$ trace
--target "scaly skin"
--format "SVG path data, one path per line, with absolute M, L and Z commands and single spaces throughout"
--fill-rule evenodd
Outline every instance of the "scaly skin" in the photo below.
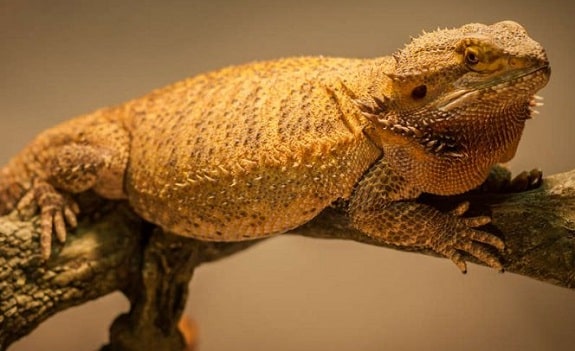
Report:
M 502 266 L 487 246 L 503 249 L 504 244 L 498 237 L 473 229 L 490 221 L 487 217 L 461 218 L 467 203 L 447 214 L 415 201 L 421 193 L 448 195 L 465 192 L 482 184 L 493 165 L 513 158 L 526 119 L 530 117 L 534 93 L 547 83 L 550 72 L 545 52 L 517 23 L 507 21 L 488 26 L 477 24 L 422 35 L 393 56 L 373 59 L 293 58 L 232 67 L 184 80 L 117 107 L 82 116 L 44 132 L 5 167 L 0 174 L 0 213 L 37 204 L 41 212 L 43 255 L 49 257 L 52 232 L 63 241 L 66 234 L 65 222 L 74 227 L 78 210 L 67 195 L 91 189 L 105 198 L 118 199 L 127 198 L 134 210 L 145 219 L 179 235 L 214 241 L 248 240 L 281 233 L 305 223 L 336 201 L 345 200 L 352 225 L 366 234 L 392 245 L 430 248 L 451 259 L 465 272 L 461 252 L 468 252 L 497 269 Z

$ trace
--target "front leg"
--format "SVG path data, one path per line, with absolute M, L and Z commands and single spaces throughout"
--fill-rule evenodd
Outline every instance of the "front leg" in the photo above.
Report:
M 389 245 L 407 248 L 423 248 L 430 249 L 441 255 L 451 259 L 464 274 L 467 268 L 461 253 L 467 253 L 494 268 L 502 271 L 502 266 L 499 260 L 492 252 L 489 245 L 499 250 L 504 250 L 504 243 L 499 237 L 473 228 L 488 224 L 491 218 L 484 216 L 480 217 L 466 218 L 461 217 L 466 211 L 469 203 L 464 203 L 449 213 L 443 213 L 432 207 L 415 201 L 419 193 L 410 186 L 408 181 L 395 173 L 383 159 L 373 167 L 368 172 L 359 182 L 349 202 L 349 213 L 352 224 L 355 228 L 369 236 Z

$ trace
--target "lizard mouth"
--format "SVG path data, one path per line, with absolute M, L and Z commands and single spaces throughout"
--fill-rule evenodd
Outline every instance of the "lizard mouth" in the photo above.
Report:
M 474 100 L 481 100 L 485 95 L 510 94 L 504 99 L 523 99 L 529 97 L 529 92 L 533 92 L 542 88 L 547 84 L 550 74 L 550 65 L 537 66 L 532 68 L 511 71 L 482 82 L 476 82 L 470 83 L 468 87 L 459 88 L 438 99 L 432 106 L 438 110 L 446 112 L 467 104 Z

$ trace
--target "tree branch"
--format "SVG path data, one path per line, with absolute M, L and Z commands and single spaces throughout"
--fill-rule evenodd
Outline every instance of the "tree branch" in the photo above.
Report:
M 219 259 L 251 246 L 259 241 L 232 243 L 208 243 L 166 234 L 135 217 L 123 203 L 98 202 L 96 206 L 82 206 L 85 214 L 77 230 L 64 245 L 55 244 L 55 251 L 48 262 L 42 262 L 39 253 L 39 233 L 36 218 L 23 222 L 14 214 L 0 219 L 0 350 L 5 350 L 11 343 L 27 334 L 47 318 L 60 311 L 119 290 L 127 296 L 131 303 L 131 312 L 118 317 L 111 328 L 110 344 L 102 350 L 135 350 L 148 349 L 183 350 L 184 341 L 176 327 L 186 299 L 188 282 L 195 268 L 202 263 Z M 494 222 L 483 229 L 504 236 L 507 247 L 502 258 L 507 271 L 571 289 L 575 289 L 575 170 L 569 172 L 546 178 L 542 187 L 528 192 L 512 194 L 470 194 L 450 198 L 427 197 L 422 200 L 440 208 L 448 208 L 465 199 L 472 202 L 471 214 L 491 214 Z M 346 216 L 334 209 L 327 209 L 313 221 L 289 233 L 308 237 L 353 240 L 372 245 L 385 246 L 350 228 Z M 427 251 L 416 251 L 424 254 L 435 255 Z

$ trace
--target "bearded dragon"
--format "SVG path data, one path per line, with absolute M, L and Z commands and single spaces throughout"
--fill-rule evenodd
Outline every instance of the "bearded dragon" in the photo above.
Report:
M 475 228 L 490 222 L 488 217 L 463 218 L 467 203 L 447 214 L 416 200 L 421 194 L 454 195 L 473 189 L 485 181 L 493 165 L 510 160 L 514 156 L 526 120 L 530 118 L 536 102 L 534 94 L 548 83 L 550 68 L 545 51 L 517 22 L 505 21 L 491 25 L 475 24 L 423 34 L 389 57 L 362 59 L 322 57 L 297 57 L 230 67 L 183 80 L 121 105 L 103 109 L 75 118 L 43 132 L 0 170 L 0 215 L 32 206 L 40 212 L 42 256 L 50 257 L 53 234 L 63 243 L 69 227 L 74 228 L 79 209 L 69 195 L 90 190 L 107 199 L 125 199 L 138 215 L 172 233 L 201 240 L 226 242 L 255 239 L 282 233 L 304 224 L 335 203 L 343 203 L 353 227 L 371 237 L 393 246 L 430 249 L 452 260 L 464 272 L 467 266 L 461 253 L 468 253 L 496 269 L 503 268 L 493 249 L 504 250 L 504 242 L 498 237 Z

